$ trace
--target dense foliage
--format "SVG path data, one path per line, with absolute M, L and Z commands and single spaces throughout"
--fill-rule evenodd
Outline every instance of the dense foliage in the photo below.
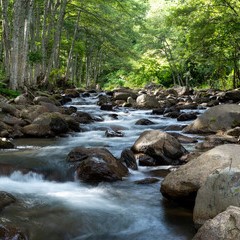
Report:
M 0 69 L 2 86 L 6 83 L 13 89 L 36 86 L 61 87 L 67 86 L 94 87 L 98 84 L 106 88 L 112 88 L 118 86 L 140 87 L 151 82 L 166 86 L 179 85 L 204 86 L 219 88 L 225 88 L 238 87 L 240 83 L 240 4 L 238 0 L 113 0 L 106 1 L 99 0 L 1 0 L 1 18 L 2 26 L 0 32 L 1 42 Z

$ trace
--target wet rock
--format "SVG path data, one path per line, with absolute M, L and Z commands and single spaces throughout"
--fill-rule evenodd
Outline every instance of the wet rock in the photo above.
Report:
M 13 149 L 15 147 L 13 143 L 5 138 L 0 138 L 0 149 Z
M 140 119 L 134 124 L 137 125 L 154 125 L 155 123 L 148 119 Z
M 198 190 L 205 182 L 208 176 L 212 173 L 217 169 L 223 169 L 232 165 L 232 167 L 238 166 L 240 163 L 240 157 L 239 159 L 240 151 L 240 145 L 232 144 L 227 144 L 218 146 L 204 153 L 198 157 L 181 166 L 175 171 L 172 172 L 166 176 L 161 185 L 161 191 L 163 195 L 167 198 L 183 203 L 188 203 L 193 204 Z
M 26 121 L 22 120 L 21 118 L 17 118 L 13 116 L 9 115 L 5 115 L 3 119 L 2 120 L 3 122 L 9 125 L 14 126 L 14 125 L 25 126 L 27 124 Z
M 80 96 L 79 92 L 75 89 L 66 89 L 64 92 L 66 96 L 72 98 L 76 98 Z
M 212 107 L 220 104 L 219 100 L 215 99 L 212 100 L 205 105 L 208 107 Z
M 221 105 L 215 106 L 211 108 L 206 111 L 201 115 L 191 124 L 184 129 L 184 132 L 191 133 L 215 133 L 221 130 L 225 131 L 235 127 L 240 126 L 240 107 L 239 105 L 229 104 L 224 104 L 226 105 Z
M 166 113 L 162 116 L 172 118 L 177 118 L 182 114 L 178 111 L 174 111 Z
M 14 103 L 17 104 L 22 105 L 26 105 L 28 102 L 28 98 L 27 100 L 26 94 L 22 94 L 20 95 L 14 99 Z
M 111 104 L 103 104 L 102 106 L 101 104 L 100 110 L 108 111 L 112 111 L 113 109 L 113 105 Z
M 77 112 L 77 107 L 71 106 L 69 107 L 65 107 L 63 108 L 64 112 L 63 110 L 64 114 L 70 115 Z
M 193 112 L 189 112 L 191 113 L 182 113 L 177 117 L 177 121 L 186 121 L 195 120 L 197 117 L 197 113 Z
M 178 96 L 191 95 L 193 94 L 193 89 L 189 88 L 191 87 L 185 86 L 181 86 L 183 87 L 178 87 L 173 89 L 178 93 Z
M 195 143 L 199 141 L 195 138 L 194 138 L 180 134 L 181 133 L 171 132 L 169 134 L 177 139 L 179 139 L 177 140 L 181 143 Z
M 166 127 L 165 126 L 164 131 L 180 131 L 184 129 L 187 125 L 171 125 Z
M 85 92 L 81 94 L 81 97 L 85 98 L 89 98 L 91 96 L 89 92 Z
M 16 202 L 16 198 L 12 195 L 6 192 L 0 191 L 0 211 L 1 211 L 6 207 L 15 202 Z
M 128 169 L 110 153 L 107 149 L 101 148 L 91 148 L 77 147 L 68 154 L 67 161 L 72 162 L 78 162 L 76 167 L 77 177 L 82 180 L 88 182 L 97 182 L 106 181 L 110 182 L 120 180 L 128 174 Z
M 219 101 L 224 102 L 233 101 L 231 102 L 235 103 L 240 101 L 240 90 L 236 89 L 234 90 L 228 91 L 224 93 L 221 93 L 223 94 L 219 97 Z
M 108 137 L 122 137 L 125 135 L 120 131 L 106 130 L 105 132 L 105 136 Z
M 67 103 L 72 101 L 71 97 L 66 96 L 62 96 L 60 100 L 59 101 L 61 105 L 65 105 Z
M 115 120 L 118 119 L 118 114 L 109 114 L 108 116 L 111 118 Z
M 153 184 L 160 181 L 158 180 L 160 179 L 154 178 L 146 178 L 144 179 L 143 179 L 135 181 L 136 184 Z
M 155 169 L 150 171 L 149 170 L 149 175 L 160 178 L 165 178 L 171 171 L 171 169 Z
M 136 99 L 137 98 L 137 94 L 131 91 L 126 91 L 122 92 L 114 92 L 113 98 L 115 99 L 113 100 L 120 100 L 127 101 L 127 100 L 130 96 L 132 99 Z
M 18 117 L 19 117 L 20 113 L 20 112 L 15 105 L 12 105 L 5 102 L 0 102 L 0 110 L 1 108 L 3 113 L 8 113 L 13 116 Z
M 7 240 L 28 240 L 28 237 L 19 229 L 13 226 L 9 226 L 9 225 L 7 226 L 0 224 L 0 239 Z
M 189 102 L 191 103 L 187 103 L 177 104 L 176 107 L 177 109 L 182 110 L 191 110 L 198 109 L 198 104 L 195 102 Z
M 87 124 L 92 123 L 94 121 L 92 116 L 88 113 L 86 112 L 78 111 L 75 113 L 71 115 L 75 118 L 76 121 L 80 123 Z
M 195 146 L 196 149 L 203 150 L 207 150 L 215 147 L 219 145 L 232 143 L 233 144 L 239 144 L 239 142 L 237 138 L 231 136 L 223 135 L 211 135 L 206 137 L 205 137 L 204 141 L 199 143 Z
M 132 151 L 136 152 L 137 153 L 142 153 L 146 154 L 155 159 L 158 163 L 158 165 L 166 165 L 179 163 L 178 161 L 183 155 L 187 153 L 186 149 L 180 144 L 178 140 L 167 133 L 156 130 L 152 130 L 150 131 L 146 131 L 141 134 L 132 147 Z
M 154 115 L 163 115 L 165 110 L 165 108 L 159 108 L 157 109 L 153 109 L 151 114 Z
M 217 170 L 210 175 L 209 176 L 203 185 L 202 185 L 197 194 L 194 210 L 193 217 L 194 222 L 197 227 L 201 226 L 206 221 L 213 218 L 218 214 L 226 210 L 230 205 L 240 207 L 240 167 L 231 167 L 231 162 L 229 167 L 221 170 Z
M 135 156 L 133 152 L 129 149 L 126 149 L 122 151 L 121 155 L 120 160 L 125 163 L 127 167 L 133 170 L 138 170 L 138 168 Z
M 164 113 L 165 114 L 175 112 L 181 113 L 180 112 L 179 108 L 178 110 L 175 106 L 173 107 L 169 107 L 165 108 Z
M 54 133 L 51 130 L 49 126 L 49 125 L 32 124 L 28 125 L 24 127 L 23 127 L 22 131 L 25 136 L 38 137 L 54 137 Z
M 240 207 L 230 206 L 223 212 L 218 214 L 217 216 L 212 219 L 205 222 L 203 226 L 199 229 L 197 233 L 194 237 L 193 240 L 211 240 L 233 240 L 240 239 Z
M 158 162 L 160 161 L 156 161 L 158 160 L 148 155 L 144 154 L 137 154 L 136 157 L 137 161 L 138 159 L 139 165 L 140 166 L 157 166 L 162 164 Z
M 44 106 L 38 105 L 34 106 L 27 106 L 25 109 L 21 110 L 20 114 L 21 118 L 29 122 L 31 122 L 39 116 L 44 113 L 49 112 L 48 108 Z
M 38 96 L 34 98 L 33 101 L 35 104 L 39 104 L 41 102 L 50 103 L 54 105 L 55 105 L 55 102 L 48 97 L 44 96 Z
M 62 117 L 64 120 L 65 121 L 66 121 L 68 128 L 69 129 L 75 132 L 80 132 L 81 130 L 80 124 L 76 121 L 74 117 L 67 115 L 62 115 Z
M 125 103 L 124 107 L 135 107 L 136 105 L 136 100 L 131 97 L 128 97 L 126 104 Z
M 232 136 L 239 138 L 240 134 L 240 127 L 236 127 L 234 128 L 229 130 L 225 132 L 225 135 Z
M 33 123 L 24 127 L 23 128 L 22 130 L 24 134 L 28 136 L 41 137 L 50 137 L 64 133 L 68 132 L 68 125 L 63 116 L 59 113 L 43 113 L 33 121 Z
M 143 95 L 138 96 L 136 100 L 136 107 L 146 109 L 158 108 L 160 107 L 158 101 L 155 96 L 151 96 L 146 94 L 141 94 Z
M 98 97 L 99 101 L 98 99 L 97 105 L 101 106 L 104 105 L 111 104 L 111 100 L 108 96 L 104 95 L 99 95 Z

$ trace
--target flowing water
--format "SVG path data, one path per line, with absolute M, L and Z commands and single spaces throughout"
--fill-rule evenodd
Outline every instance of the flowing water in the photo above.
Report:
M 191 211 L 172 204 L 164 200 L 160 192 L 160 182 L 148 185 L 137 185 L 134 181 L 151 176 L 150 171 L 161 167 L 140 167 L 138 171 L 131 171 L 128 177 L 116 183 L 103 183 L 96 185 L 85 184 L 80 181 L 69 180 L 67 173 L 68 166 L 65 159 L 68 153 L 76 146 L 95 147 L 107 147 L 115 157 L 120 157 L 122 150 L 132 146 L 134 142 L 145 129 L 162 129 L 167 126 L 177 123 L 176 120 L 158 116 L 150 115 L 151 111 L 127 109 L 120 108 L 112 112 L 100 111 L 96 103 L 96 95 L 90 98 L 77 98 L 69 105 L 74 105 L 81 111 L 85 111 L 104 118 L 104 122 L 96 122 L 86 125 L 82 125 L 84 131 L 65 138 L 47 139 L 23 139 L 15 140 L 18 149 L 0 152 L 0 163 L 8 164 L 23 168 L 34 169 L 34 171 L 24 174 L 16 170 L 9 176 L 0 176 L 0 190 L 10 192 L 18 199 L 17 203 L 5 208 L 0 217 L 2 223 L 10 223 L 20 227 L 28 234 L 30 239 L 37 240 L 78 240 L 82 239 L 97 240 L 146 240 L 165 239 L 184 240 L 191 239 L 194 234 Z M 104 131 L 110 127 L 114 127 L 123 131 L 125 137 L 107 138 Z M 135 125 L 135 122 L 142 118 L 148 118 L 157 124 L 150 126 L 143 126 Z M 41 175 L 40 172 L 50 176 L 53 172 L 59 181 L 54 181 Z M 117 114 L 119 119 L 113 119 L 110 114 Z M 191 149 L 192 145 L 187 145 L 186 148 Z

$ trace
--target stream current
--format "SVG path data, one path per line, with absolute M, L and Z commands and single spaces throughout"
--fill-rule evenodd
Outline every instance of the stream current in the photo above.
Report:
M 34 240 L 78 240 L 82 239 L 97 240 L 153 240 L 157 239 L 180 240 L 192 239 L 195 232 L 193 227 L 191 210 L 174 205 L 163 198 L 160 192 L 161 177 L 159 182 L 147 185 L 137 185 L 134 181 L 150 177 L 152 170 L 163 169 L 167 167 L 139 167 L 138 171 L 130 171 L 129 177 L 114 183 L 101 183 L 97 185 L 89 185 L 77 180 L 73 181 L 67 180 L 66 174 L 68 166 L 66 162 L 66 156 L 75 146 L 94 147 L 107 147 L 115 157 L 119 158 L 123 149 L 131 147 L 142 132 L 148 129 L 162 129 L 167 126 L 175 124 L 189 124 L 189 122 L 179 123 L 174 119 L 165 118 L 161 116 L 150 115 L 151 110 L 139 110 L 120 108 L 112 112 L 99 110 L 99 106 L 96 105 L 97 98 L 94 94 L 89 98 L 76 98 L 68 106 L 75 106 L 80 111 L 87 112 L 95 116 L 100 116 L 104 118 L 104 122 L 95 122 L 91 124 L 81 125 L 84 131 L 65 138 L 47 139 L 21 139 L 13 140 L 18 149 L 5 151 L 0 151 L 0 163 L 9 164 L 23 168 L 35 169 L 39 172 L 56 173 L 61 181 L 46 180 L 41 174 L 31 172 L 24 174 L 18 171 L 13 172 L 9 177 L 0 176 L 0 190 L 8 192 L 14 195 L 18 201 L 2 211 L 0 217 L 2 223 L 16 225 L 28 233 L 29 239 Z M 109 138 L 105 137 L 105 130 L 112 126 L 121 126 L 124 137 Z M 156 124 L 147 126 L 135 125 L 135 122 L 142 118 L 147 118 Z M 110 114 L 117 114 L 119 119 L 113 119 Z M 189 150 L 194 146 L 190 145 L 184 145 Z

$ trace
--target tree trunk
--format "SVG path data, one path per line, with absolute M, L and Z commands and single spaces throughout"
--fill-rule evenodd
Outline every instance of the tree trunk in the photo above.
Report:
M 8 14 L 8 10 L 9 0 L 1 0 L 0 2 L 1 6 L 2 18 L 2 25 L 3 31 L 2 35 L 3 49 L 4 49 L 3 54 L 4 55 L 3 58 L 4 66 L 6 70 L 7 77 L 11 76 L 10 75 L 10 67 L 11 63 L 10 58 L 11 60 L 11 54 L 10 49 L 11 51 L 10 40 L 10 26 Z
M 79 10 L 76 22 L 74 33 L 70 49 L 68 56 L 67 64 L 66 69 L 66 79 L 70 78 L 69 77 L 70 63 L 72 59 L 73 51 L 75 45 L 76 37 L 77 39 L 78 27 L 80 19 L 81 10 Z
M 59 67 L 59 59 L 60 47 L 61 33 L 65 15 L 67 2 L 69 0 L 62 0 L 60 7 L 59 17 L 57 23 L 57 25 L 55 29 L 54 37 L 54 41 L 52 49 L 52 52 L 49 61 L 48 67 L 45 74 L 44 83 L 47 84 L 48 82 L 49 76 L 53 68 L 58 69 Z M 58 0 L 57 5 L 59 2 Z

